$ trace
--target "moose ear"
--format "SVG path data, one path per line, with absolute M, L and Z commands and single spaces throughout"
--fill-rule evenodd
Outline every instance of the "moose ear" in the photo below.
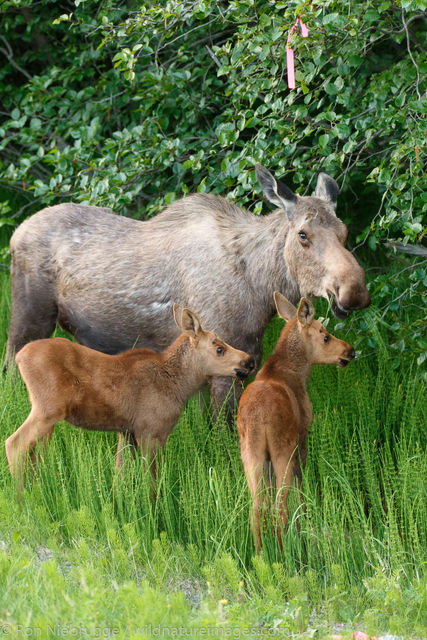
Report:
M 280 317 L 285 320 L 289 320 L 297 315 L 297 310 L 293 304 L 282 294 L 277 291 L 274 294 L 274 299 L 276 307 L 277 312 Z
M 183 308 L 178 304 L 174 304 L 173 308 L 175 321 L 178 327 L 181 331 L 186 333 L 194 337 L 196 337 L 201 328 L 200 322 L 196 315 L 191 311 L 189 309 Z
M 308 298 L 303 297 L 300 301 L 297 312 L 297 317 L 300 324 L 306 326 L 310 326 L 314 318 L 315 312 L 314 306 Z
M 177 327 L 181 329 L 181 323 L 183 307 L 179 304 L 174 302 L 173 307 L 173 314 L 175 322 L 177 326 Z
M 262 189 L 264 194 L 270 202 L 280 208 L 284 208 L 289 219 L 292 219 L 297 201 L 297 197 L 284 183 L 279 180 L 276 180 L 272 174 L 265 168 L 258 163 L 255 167 L 256 174 L 258 182 Z
M 335 209 L 336 207 L 339 190 L 338 184 L 333 178 L 328 175 L 324 173 L 320 173 L 318 177 L 315 193 L 315 196 L 321 198 L 325 200 Z

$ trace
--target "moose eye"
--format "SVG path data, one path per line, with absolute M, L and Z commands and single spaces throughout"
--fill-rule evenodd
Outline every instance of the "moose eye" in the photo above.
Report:
M 330 337 L 326 335 L 324 338 L 324 342 L 327 343 L 330 341 Z
M 225 350 L 221 347 L 218 347 L 216 351 L 218 355 L 223 355 L 224 351 Z
M 299 233 L 298 231 L 298 234 L 301 240 L 305 241 L 308 240 L 307 235 L 304 231 L 300 231 Z

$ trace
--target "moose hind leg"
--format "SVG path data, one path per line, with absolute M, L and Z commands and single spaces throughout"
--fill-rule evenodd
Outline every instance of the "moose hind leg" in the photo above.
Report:
M 263 448 L 250 446 L 244 441 L 241 442 L 241 456 L 249 490 L 252 498 L 251 519 L 251 526 L 254 543 L 258 554 L 260 553 L 262 544 L 262 526 L 261 519 L 265 505 L 264 498 L 262 494 L 263 485 L 262 487 L 263 469 L 266 456 Z
M 33 276 L 27 274 L 12 266 L 12 297 L 10 325 L 6 353 L 5 367 L 14 363 L 15 354 L 27 343 L 35 339 L 48 338 L 52 333 L 55 327 L 57 316 L 57 306 L 51 284 L 37 274 Z
M 283 549 L 282 537 L 282 533 L 287 523 L 288 515 L 287 498 L 293 475 L 295 462 L 295 455 L 296 441 L 293 449 L 291 445 L 287 451 L 281 451 L 272 455 L 272 462 L 276 479 L 276 487 L 275 516 L 277 520 L 276 532 L 280 548 Z
M 18 489 L 18 494 L 25 481 L 24 474 L 26 455 L 30 454 L 32 463 L 36 464 L 36 456 L 34 450 L 38 443 L 47 443 L 53 433 L 55 422 L 50 418 L 42 417 L 32 410 L 27 418 L 24 422 L 5 442 L 5 448 L 11 474 L 15 479 Z

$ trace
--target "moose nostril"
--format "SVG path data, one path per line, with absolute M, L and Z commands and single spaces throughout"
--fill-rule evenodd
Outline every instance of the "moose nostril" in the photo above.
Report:
M 355 357 L 355 352 L 353 348 L 351 348 L 348 352 L 347 354 L 349 358 L 354 359 Z
M 248 362 L 247 367 L 250 370 L 248 371 L 253 371 L 255 368 L 255 363 L 254 359 L 252 359 Z

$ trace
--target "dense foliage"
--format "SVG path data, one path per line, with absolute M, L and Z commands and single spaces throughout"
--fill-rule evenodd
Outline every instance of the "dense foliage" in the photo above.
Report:
M 336 177 L 342 189 L 339 211 L 351 229 L 351 245 L 365 245 L 358 257 L 381 271 L 370 274 L 371 288 L 379 307 L 384 307 L 395 357 L 406 348 L 416 352 L 421 363 L 426 356 L 418 305 L 426 283 L 425 262 L 404 257 L 404 277 L 383 273 L 386 262 L 397 258 L 393 250 L 386 259 L 382 243 L 399 241 L 420 247 L 425 230 L 422 218 L 426 205 L 422 184 L 423 86 L 425 35 L 423 16 L 425 0 L 367 1 L 350 3 L 338 0 L 312 2 L 176 0 L 158 2 L 21 0 L 2 2 L 2 34 L 0 38 L 0 175 L 2 224 L 11 226 L 43 205 L 72 200 L 109 206 L 119 212 L 138 217 L 153 215 L 167 203 L 194 190 L 207 190 L 226 194 L 259 213 L 262 207 L 252 167 L 259 160 L 301 193 L 310 192 L 319 169 Z M 309 38 L 294 34 L 297 88 L 289 91 L 286 80 L 286 38 L 298 14 L 308 26 Z

